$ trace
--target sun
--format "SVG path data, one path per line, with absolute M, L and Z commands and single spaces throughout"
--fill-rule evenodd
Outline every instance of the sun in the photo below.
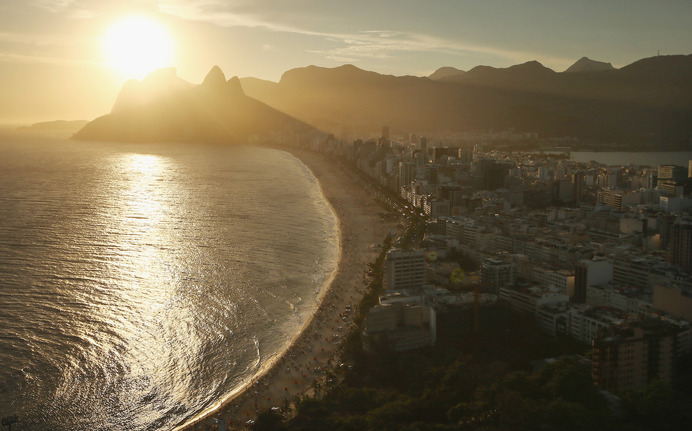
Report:
M 155 69 L 172 66 L 174 46 L 173 40 L 166 28 L 154 19 L 143 16 L 128 16 L 114 23 L 106 32 L 103 39 L 103 50 L 106 63 L 124 77 L 141 79 Z

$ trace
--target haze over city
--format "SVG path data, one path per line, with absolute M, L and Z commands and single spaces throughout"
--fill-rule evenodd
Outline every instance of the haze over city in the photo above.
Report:
M 478 65 L 504 67 L 535 60 L 559 73 L 584 56 L 621 67 L 640 59 L 661 54 L 688 54 L 690 36 L 689 19 L 692 15 L 692 3 L 685 1 L 646 2 L 642 1 L 557 2 L 445 1 L 358 1 L 346 2 L 288 1 L 227 1 L 201 0 L 131 1 L 10 0 L 0 6 L 0 123 L 21 123 L 62 119 L 92 119 L 109 111 L 122 84 L 130 78 L 141 78 L 156 67 L 175 67 L 180 78 L 198 84 L 213 65 L 219 65 L 228 76 L 253 77 L 277 82 L 286 70 L 311 65 L 334 67 L 349 63 L 381 74 L 427 76 L 443 65 L 468 70 Z

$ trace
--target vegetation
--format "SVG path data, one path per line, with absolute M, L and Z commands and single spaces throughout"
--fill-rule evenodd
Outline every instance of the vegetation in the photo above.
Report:
M 344 366 L 334 371 L 340 378 L 340 383 L 323 389 L 321 398 L 305 398 L 298 400 L 295 411 L 280 423 L 275 420 L 277 412 L 272 412 L 275 428 L 258 428 L 259 419 L 254 429 L 327 430 L 550 430 L 619 430 L 684 429 L 692 418 L 686 407 L 690 405 L 690 395 L 680 392 L 661 382 L 653 382 L 645 389 L 624 394 L 619 405 L 606 398 L 592 383 L 589 366 L 575 355 L 559 357 L 556 361 L 541 365 L 535 360 L 564 352 L 585 354 L 586 346 L 550 338 L 537 331 L 532 323 L 511 314 L 502 306 L 482 308 L 480 333 L 472 334 L 472 310 L 460 308 L 439 314 L 439 338 L 436 346 L 400 353 L 365 354 L 360 347 L 360 331 L 353 331 L 344 343 L 342 354 Z

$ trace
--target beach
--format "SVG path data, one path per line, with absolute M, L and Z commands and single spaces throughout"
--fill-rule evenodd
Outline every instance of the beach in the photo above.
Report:
M 368 265 L 374 261 L 380 251 L 379 247 L 388 231 L 396 228 L 397 221 L 383 217 L 385 210 L 367 191 L 354 172 L 322 154 L 294 148 L 280 148 L 296 156 L 313 172 L 338 219 L 341 251 L 338 266 L 333 274 L 328 288 L 323 292 L 317 308 L 300 332 L 283 353 L 265 364 L 258 376 L 214 409 L 181 429 L 192 430 L 218 429 L 223 430 L 245 429 L 257 416 L 258 412 L 271 408 L 283 408 L 291 404 L 297 396 L 312 395 L 325 383 L 327 370 L 337 365 L 339 343 L 347 332 L 368 283 Z

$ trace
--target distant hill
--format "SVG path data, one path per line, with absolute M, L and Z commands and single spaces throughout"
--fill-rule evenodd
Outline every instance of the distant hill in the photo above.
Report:
M 29 126 L 24 126 L 17 129 L 20 133 L 24 133 L 61 138 L 62 139 L 68 138 L 87 124 L 88 120 L 57 120 L 55 121 L 51 121 L 35 123 Z
M 428 76 L 429 79 L 434 80 L 439 80 L 453 76 L 463 75 L 466 72 L 453 67 L 442 67 L 437 69 L 434 73 Z
M 128 81 L 118 96 L 111 113 L 100 117 L 87 124 L 73 136 L 73 139 L 103 141 L 148 142 L 189 141 L 197 142 L 234 143 L 244 142 L 254 136 L 261 137 L 276 131 L 289 132 L 310 131 L 311 127 L 245 94 L 237 77 L 227 80 L 219 67 L 214 65 L 201 84 L 194 85 L 178 79 L 172 69 L 157 71 L 141 81 Z
M 286 71 L 278 83 L 252 78 L 226 78 L 218 67 L 212 68 L 202 84 L 194 85 L 179 79 L 172 69 L 159 71 L 141 81 L 131 81 L 125 84 L 110 113 L 91 122 L 74 135 L 75 139 L 130 141 L 186 141 L 245 142 L 249 137 L 267 135 L 273 132 L 321 130 L 332 132 L 378 133 L 385 124 L 395 133 L 431 133 L 513 129 L 518 132 L 536 132 L 542 137 L 571 137 L 598 142 L 639 143 L 665 145 L 669 148 L 690 148 L 692 144 L 692 55 L 648 57 L 616 70 L 607 63 L 582 58 L 566 71 L 558 73 L 535 61 L 504 68 L 477 66 L 466 72 L 453 68 L 441 68 L 429 77 L 383 75 L 348 65 L 331 68 L 309 66 Z
M 66 132 L 78 130 L 89 122 L 86 120 L 54 120 L 56 121 L 39 122 L 26 127 L 21 127 L 20 130 L 43 132 Z
M 615 69 L 611 63 L 604 62 L 592 60 L 586 57 L 583 57 L 564 71 L 568 73 L 581 72 L 597 72 L 611 70 Z
M 588 73 L 556 72 L 534 61 L 506 68 L 479 66 L 461 74 L 446 74 L 452 69 L 444 69 L 437 78 L 383 75 L 362 70 L 352 65 L 329 68 L 310 66 L 286 71 L 278 83 L 258 82 L 247 88 L 248 94 L 292 116 L 324 130 L 333 131 L 346 129 L 374 133 L 389 124 L 391 131 L 404 132 L 467 131 L 512 128 L 517 131 L 536 132 L 541 136 L 569 136 L 595 141 L 664 143 L 675 145 L 689 145 L 692 137 L 692 55 L 650 57 L 619 69 L 598 70 Z M 582 66 L 592 69 L 598 62 L 580 60 Z
M 148 75 L 141 81 L 136 79 L 132 79 L 126 82 L 117 97 L 111 112 L 116 112 L 127 109 L 134 106 L 141 105 L 156 101 L 159 98 L 169 96 L 174 93 L 180 94 L 192 88 L 194 85 L 177 77 L 175 68 L 166 68 L 154 71 Z

